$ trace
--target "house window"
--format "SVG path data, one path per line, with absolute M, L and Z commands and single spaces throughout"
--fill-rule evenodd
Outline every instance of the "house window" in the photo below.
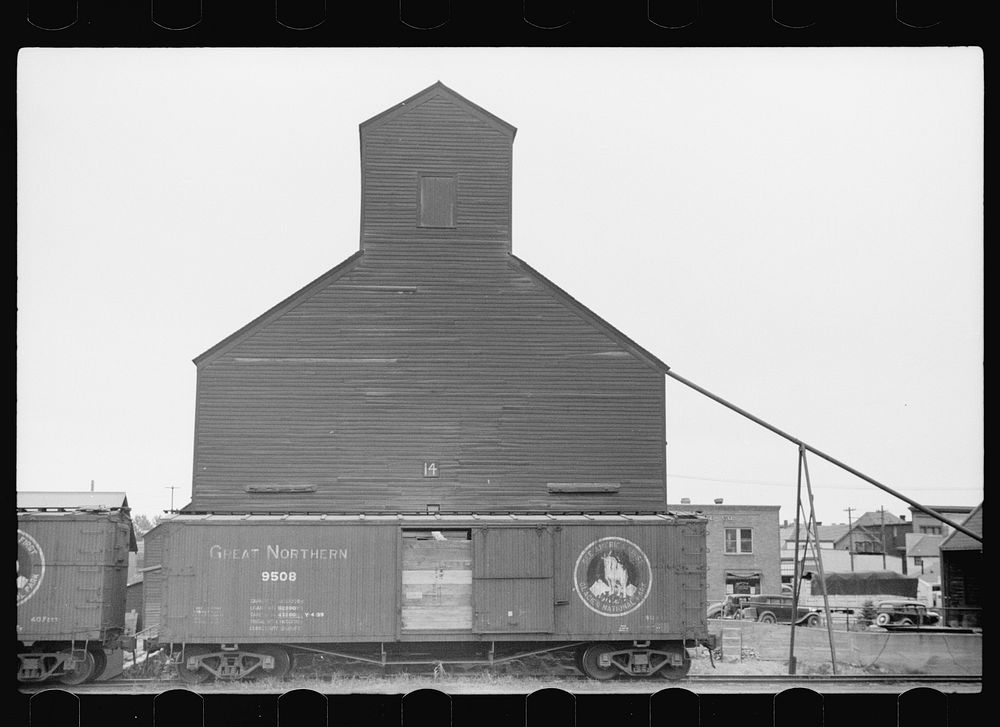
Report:
M 456 177 L 452 176 L 439 176 L 421 175 L 419 179 L 419 226 L 433 228 L 455 228 Z
M 725 531 L 725 553 L 730 554 L 741 554 L 753 552 L 752 541 L 752 529 L 748 528 L 727 528 Z
M 943 531 L 941 526 L 920 526 L 920 532 L 926 534 L 935 534 L 940 535 Z

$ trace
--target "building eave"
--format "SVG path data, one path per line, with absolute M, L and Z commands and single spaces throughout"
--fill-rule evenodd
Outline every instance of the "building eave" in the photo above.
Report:
M 192 360 L 199 368 L 209 363 L 254 333 L 258 329 L 266 325 L 286 312 L 311 295 L 348 272 L 363 255 L 363 251 L 359 250 L 347 259 L 272 307 Z
M 638 358 L 655 370 L 664 374 L 669 370 L 669 366 L 653 354 L 644 348 L 578 301 L 557 285 L 512 253 L 508 253 L 509 258 L 515 268 L 531 277 L 543 288 L 565 305 L 573 310 L 582 318 L 617 341 L 624 349 Z
M 424 102 L 436 96 L 446 96 L 468 108 L 470 112 L 502 133 L 509 135 L 512 140 L 515 136 L 517 128 L 466 98 L 441 82 L 437 82 L 401 102 L 366 120 L 359 125 L 359 133 L 364 133 L 405 113 Z

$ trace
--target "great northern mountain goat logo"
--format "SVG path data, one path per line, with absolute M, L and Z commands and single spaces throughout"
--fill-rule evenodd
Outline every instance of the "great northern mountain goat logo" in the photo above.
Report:
M 38 589 L 44 576 L 45 568 L 44 554 L 37 541 L 25 532 L 18 530 L 17 562 L 17 605 L 19 606 L 32 597 Z
M 651 568 L 648 558 L 638 546 L 626 539 L 612 536 L 599 539 L 586 547 L 580 554 L 577 560 L 574 573 L 575 589 L 582 601 L 594 612 L 607 616 L 622 616 L 632 612 L 644 602 L 650 591 L 652 576 Z

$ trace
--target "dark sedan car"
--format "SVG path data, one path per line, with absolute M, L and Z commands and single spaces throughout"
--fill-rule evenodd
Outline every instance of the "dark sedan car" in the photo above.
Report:
M 919 601 L 901 599 L 882 601 L 876 604 L 877 615 L 874 622 L 879 626 L 896 625 L 908 626 L 913 625 L 927 626 L 939 624 L 940 619 L 939 613 L 928 610 L 926 605 Z
M 742 616 L 763 623 L 791 623 L 793 611 L 793 597 L 786 595 L 758 595 L 747 599 L 742 606 Z M 802 606 L 798 606 L 794 620 L 796 624 L 808 626 L 818 626 L 821 621 L 819 609 Z
M 708 605 L 707 614 L 707 618 L 736 618 L 740 617 L 743 604 L 749 599 L 755 597 L 750 594 L 728 594 L 723 601 L 714 602 Z

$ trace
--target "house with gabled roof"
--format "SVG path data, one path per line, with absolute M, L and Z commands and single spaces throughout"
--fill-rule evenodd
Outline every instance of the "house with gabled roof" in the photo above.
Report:
M 901 558 L 905 555 L 905 534 L 912 532 L 912 523 L 887 511 L 868 511 L 852 522 L 851 527 L 833 544 L 836 550 L 847 550 L 854 553 L 886 554 Z
M 438 82 L 361 124 L 361 226 L 359 251 L 198 356 L 193 483 L 189 511 L 363 512 L 368 511 L 660 511 L 666 508 L 665 364 L 513 254 L 511 234 L 512 151 L 516 128 Z

